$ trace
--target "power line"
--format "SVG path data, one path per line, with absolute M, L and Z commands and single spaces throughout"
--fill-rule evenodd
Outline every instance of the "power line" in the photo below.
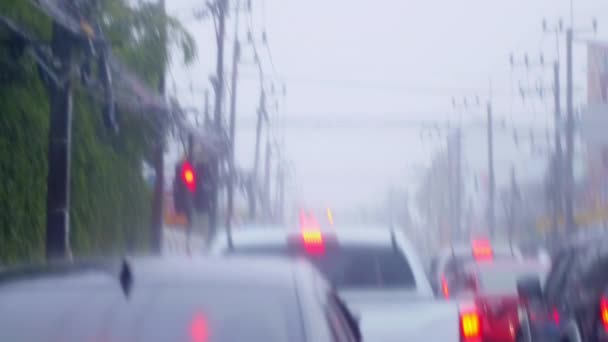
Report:
M 294 126 L 297 128 L 320 127 L 327 128 L 355 128 L 359 127 L 380 128 L 412 128 L 445 131 L 453 129 L 461 125 L 462 129 L 481 128 L 486 126 L 486 121 L 473 121 L 461 124 L 443 119 L 431 120 L 409 119 L 401 117 L 379 117 L 379 113 L 369 114 L 365 117 L 358 118 L 342 114 L 336 115 L 329 113 L 322 114 L 316 113 L 307 116 L 300 114 L 284 118 L 278 123 L 273 123 L 273 125 L 284 126 Z M 526 125 L 504 124 L 497 127 L 497 131 L 518 130 L 542 130 L 546 127 L 535 125 Z M 241 126 L 247 126 L 255 123 L 255 117 L 246 117 L 238 119 Z
M 425 86 L 399 83 L 368 81 L 370 80 L 324 79 L 318 79 L 294 77 L 284 77 L 279 81 L 284 80 L 285 83 L 292 83 L 315 86 L 321 86 L 345 90 L 348 89 L 361 89 L 396 92 L 401 93 L 407 93 L 419 95 L 442 96 L 442 97 L 449 96 L 456 94 L 460 96 L 469 95 L 476 95 L 483 91 L 483 89 L 473 88 L 430 86 Z M 245 72 L 238 75 L 245 79 L 255 80 L 259 76 Z M 508 97 L 510 94 L 506 90 L 503 92 L 494 92 L 493 96 Z M 202 92 L 205 88 L 181 89 L 177 88 L 178 91 L 191 91 Z

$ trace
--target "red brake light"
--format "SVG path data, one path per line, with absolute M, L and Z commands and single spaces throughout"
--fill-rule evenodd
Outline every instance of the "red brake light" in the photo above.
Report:
M 552 313 L 552 317 L 555 324 L 559 324 L 560 320 L 560 318 L 559 311 L 555 308 L 553 308 Z
M 600 305 L 601 319 L 605 330 L 608 332 L 608 299 L 604 296 L 601 298 Z
M 461 336 L 463 341 L 478 341 L 481 337 L 481 329 L 480 318 L 478 313 L 474 308 L 469 310 L 463 311 L 460 314 L 460 330 Z
M 193 168 L 189 161 L 185 160 L 182 165 L 181 176 L 182 180 L 190 192 L 195 192 L 196 188 L 196 184 L 195 173 Z
M 493 254 L 492 248 L 489 242 L 484 240 L 477 240 L 472 243 L 473 254 L 476 260 L 483 260 L 492 259 L 493 255 Z
M 207 342 L 209 337 L 209 331 L 207 321 L 203 315 L 197 314 L 192 321 L 190 330 L 191 334 L 192 342 Z
M 304 244 L 304 247 L 308 253 L 313 254 L 324 254 L 324 244 L 322 232 L 318 230 L 303 230 L 302 233 L 302 240 Z
M 445 276 L 442 276 L 441 279 L 441 284 L 442 292 L 445 298 L 449 298 L 449 288 L 446 278 L 445 280 Z

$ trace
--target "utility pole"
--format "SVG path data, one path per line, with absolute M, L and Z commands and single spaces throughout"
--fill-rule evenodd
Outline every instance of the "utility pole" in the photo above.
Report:
M 49 88 L 50 102 L 50 119 L 48 157 L 47 192 L 46 255 L 47 260 L 71 258 L 69 235 L 70 223 L 70 184 L 71 150 L 72 102 L 72 85 L 70 77 L 66 77 L 65 83 L 53 85 Z M 72 41 L 69 34 L 57 23 L 53 23 L 53 29 L 52 52 L 55 60 L 60 62 L 61 75 L 68 75 L 71 69 Z
M 232 81 L 231 79 L 232 88 L 229 127 L 229 143 L 228 168 L 227 191 L 227 199 L 226 228 L 226 232 L 229 244 L 232 245 L 232 238 L 231 229 L 234 201 L 234 184 L 236 175 L 235 168 L 235 159 L 234 155 L 235 145 L 236 104 L 237 90 L 238 68 L 240 53 L 240 44 L 238 40 L 238 1 L 235 16 L 235 26 L 232 68 Z
M 565 162 L 566 168 L 564 196 L 565 196 L 565 208 L 566 230 L 571 232 L 577 227 L 574 218 L 574 177 L 573 173 L 574 155 L 574 117 L 573 94 L 573 59 L 572 52 L 574 37 L 574 29 L 571 25 L 566 31 L 566 109 L 567 113 L 566 122 L 566 158 Z M 593 32 L 597 34 L 597 21 L 593 18 L 592 25 Z M 572 12 L 571 17 L 572 20 Z
M 225 25 L 228 0 L 216 0 L 217 20 L 217 27 L 216 36 L 217 46 L 216 81 L 214 85 L 215 90 L 214 121 L 216 132 L 222 132 L 222 123 L 221 119 L 224 88 L 224 54 L 225 32 Z M 213 160 L 211 170 L 213 174 L 212 178 L 216 180 L 210 195 L 209 222 L 210 236 L 215 235 L 217 227 L 218 204 L 220 161 L 218 156 L 217 159 Z
M 494 176 L 493 153 L 493 138 L 492 107 L 490 102 L 488 102 L 487 107 L 487 121 L 488 153 L 488 164 L 489 186 L 488 211 L 488 227 L 491 239 L 493 238 L 495 233 L 495 207 L 494 209 L 495 201 L 495 183 Z
M 448 131 L 446 142 L 447 166 L 446 175 L 448 187 L 448 214 L 450 229 L 450 238 L 455 240 L 456 230 L 454 227 L 455 215 L 455 210 L 454 199 L 455 195 L 453 175 L 454 162 L 453 143 L 453 135 Z
M 284 164 L 282 160 L 280 160 L 277 167 L 277 200 L 276 198 L 277 204 L 277 213 L 276 215 L 279 222 L 282 222 L 284 218 L 284 214 L 285 206 L 284 202 L 285 190 L 285 173 Z
M 209 93 L 208 89 L 206 89 L 204 95 L 204 117 L 205 127 L 209 127 L 209 124 L 210 126 L 212 121 L 211 121 L 209 109 Z
M 565 195 L 565 216 L 566 230 L 572 232 L 575 228 L 573 202 L 574 190 L 573 167 L 574 141 L 574 119 L 573 96 L 572 55 L 573 29 L 569 27 L 566 31 L 566 103 L 567 108 L 566 129 L 566 156 Z
M 153 165 L 155 172 L 155 179 L 153 200 L 152 207 L 151 229 L 152 249 L 153 253 L 161 254 L 162 250 L 163 228 L 164 198 L 164 152 L 165 138 L 164 136 L 165 128 L 163 123 L 160 130 L 161 134 L 153 148 Z M 164 63 L 167 58 L 163 58 L 163 64 L 161 68 L 158 87 L 160 93 L 164 98 L 166 87 L 166 79 L 165 77 L 166 67 Z M 163 18 L 163 23 L 166 15 L 166 7 L 165 0 L 159 0 L 159 5 Z M 164 25 L 161 29 L 161 42 L 165 45 L 167 36 L 166 27 Z M 162 52 L 166 56 L 166 45 L 162 48 Z
M 457 236 L 461 237 L 462 231 L 462 224 L 461 220 L 462 216 L 462 155 L 462 137 L 461 126 L 456 129 L 456 169 L 456 178 L 455 201 L 455 218 L 456 230 Z
M 250 200 L 250 217 L 251 219 L 255 218 L 256 212 L 256 194 L 259 190 L 258 183 L 259 164 L 260 148 L 260 144 L 262 123 L 266 115 L 266 100 L 265 91 L 262 85 L 260 97 L 260 102 L 257 115 L 256 130 L 256 135 L 254 155 L 254 161 L 253 172 L 251 182 L 252 191 L 253 193 Z
M 462 155 L 462 119 L 461 112 L 458 119 L 458 125 L 455 130 L 454 139 L 455 161 L 453 161 L 454 165 L 454 173 L 456 177 L 455 184 L 452 184 L 452 167 L 450 167 L 450 174 L 448 175 L 450 184 L 451 191 L 453 198 L 450 199 L 451 203 L 450 207 L 453 212 L 451 215 L 451 219 L 455 227 L 456 236 L 461 236 L 463 232 L 462 225 Z M 479 97 L 476 97 L 476 101 L 472 104 L 465 98 L 461 104 L 457 104 L 455 98 L 452 98 L 452 104 L 454 109 L 468 110 L 470 105 L 480 106 Z
M 555 61 L 553 66 L 554 76 L 554 88 L 555 132 L 555 169 L 554 173 L 555 181 L 555 188 L 554 199 L 555 205 L 553 219 L 553 225 L 556 232 L 560 231 L 559 227 L 563 204 L 562 178 L 562 157 L 561 136 L 560 132 L 561 128 L 560 80 L 559 77 L 559 62 Z
M 266 144 L 265 165 L 263 187 L 263 203 L 264 207 L 265 215 L 267 219 L 271 217 L 270 190 L 270 180 L 271 158 L 271 152 L 272 154 L 271 148 L 270 137 L 268 137 Z
M 552 164 L 554 176 L 553 193 L 553 214 L 552 216 L 553 226 L 556 231 L 559 231 L 560 217 L 562 213 L 563 199 L 562 182 L 563 184 L 562 168 L 563 164 L 562 159 L 561 134 L 561 109 L 560 90 L 559 61 L 556 59 L 553 64 L 553 84 L 552 88 L 554 99 L 555 143 L 555 156 Z M 557 35 L 562 29 L 562 22 L 554 29 L 549 28 L 546 21 L 543 21 L 543 32 L 548 33 L 555 33 L 557 43 Z M 527 70 L 532 66 L 545 67 L 544 59 L 541 54 L 539 64 L 534 64 L 530 63 L 527 55 L 525 55 L 523 65 Z M 544 87 L 541 86 L 533 90 L 543 99 Z M 528 90 L 520 88 L 520 92 L 523 99 Z M 511 54 L 510 62 L 512 67 L 516 65 L 513 57 Z

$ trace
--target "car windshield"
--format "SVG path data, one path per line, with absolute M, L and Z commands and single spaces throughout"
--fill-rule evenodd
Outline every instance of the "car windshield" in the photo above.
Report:
M 390 247 L 340 246 L 329 248 L 321 255 L 308 253 L 303 249 L 295 247 L 263 246 L 236 247 L 231 253 L 236 254 L 257 254 L 296 257 L 305 258 L 315 265 L 328 279 L 335 286 L 343 289 L 416 288 L 416 283 L 410 266 L 402 253 Z
M 159 262 L 169 258 L 217 257 L 223 244 L 234 240 L 237 253 L 286 256 L 289 271 L 297 269 L 295 258 L 305 258 L 338 288 L 374 290 L 339 291 L 338 296 L 351 292 L 368 297 L 434 295 L 450 300 L 458 289 L 454 283 L 468 264 L 484 261 L 553 263 L 550 257 L 572 247 L 573 263 L 589 242 L 608 235 L 608 0 L 0 0 L 0 294 L 4 269 L 59 262 L 152 258 Z M 344 244 L 320 254 L 269 245 L 285 243 L 283 236 L 304 231 L 333 232 Z M 490 289 L 513 290 L 511 273 L 487 278 Z M 419 319 L 401 318 L 400 323 L 422 325 L 424 337 L 433 321 L 422 308 Z M 397 231 L 400 251 L 392 250 L 384 231 Z M 559 292 L 570 284 L 560 277 L 546 286 Z M 375 326 L 375 319 L 361 313 L 363 327 Z M 537 245 L 549 253 L 533 253 Z M 261 246 L 239 246 L 238 241 Z
M 53 336 L 58 340 L 66 342 L 99 341 L 195 341 L 226 342 L 257 341 L 271 342 L 304 341 L 296 298 L 280 288 L 261 289 L 249 286 L 203 286 L 135 287 L 131 298 L 126 298 L 114 285 L 109 291 L 95 286 L 93 295 L 89 286 L 77 287 L 66 285 L 69 291 L 59 288 L 25 287 L 24 291 L 13 290 L 0 294 L 2 325 L 2 341 L 41 341 Z M 60 321 L 67 325 L 60 327 L 56 324 Z

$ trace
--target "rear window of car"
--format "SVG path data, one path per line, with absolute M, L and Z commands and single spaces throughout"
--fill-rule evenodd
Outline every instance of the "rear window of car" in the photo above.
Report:
M 477 276 L 478 284 L 483 292 L 502 294 L 513 294 L 517 292 L 517 280 L 521 277 L 529 276 L 533 275 L 538 276 L 543 280 L 545 272 L 542 267 L 501 267 L 493 268 L 489 267 L 477 272 Z
M 457 253 L 453 256 L 450 256 L 447 260 L 443 268 L 442 273 L 446 274 L 458 272 L 462 267 L 475 261 L 475 260 L 472 249 L 470 253 Z M 516 258 L 511 251 L 507 251 L 501 248 L 492 250 L 493 253 L 492 258 L 494 260 L 503 260 L 514 259 Z
M 276 246 L 242 246 L 234 249 L 229 253 L 236 254 L 269 255 L 291 257 L 302 257 L 307 259 L 319 269 L 334 286 L 341 288 L 416 288 L 416 283 L 411 268 L 403 253 L 390 246 L 337 246 L 326 249 L 322 255 L 306 253 L 303 249 L 294 247 Z
M 295 296 L 281 288 L 259 288 L 251 286 L 162 286 L 135 288 L 127 299 L 117 286 L 111 289 L 94 287 L 90 289 L 75 287 L 68 290 L 35 288 L 25 291 L 12 291 L 0 294 L 3 305 L 0 309 L 0 318 L 3 322 L 2 341 L 38 341 L 51 339 L 68 342 L 93 341 L 214 341 L 236 342 L 249 341 L 279 342 L 304 340 L 300 316 Z

